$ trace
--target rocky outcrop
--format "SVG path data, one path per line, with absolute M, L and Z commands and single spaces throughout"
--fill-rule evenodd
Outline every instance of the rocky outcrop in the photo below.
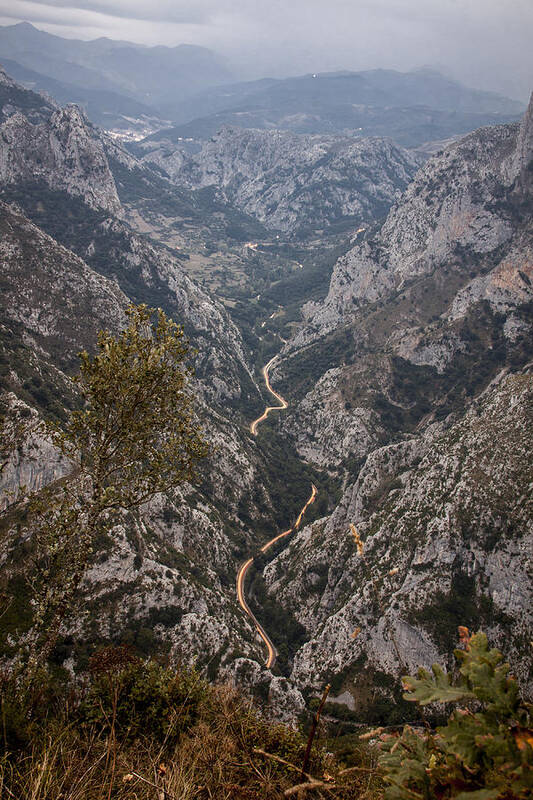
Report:
M 101 140 L 77 106 L 68 106 L 54 111 L 46 121 L 34 124 L 21 112 L 14 113 L 0 127 L 0 181 L 4 184 L 36 183 L 41 180 L 52 189 L 59 189 L 80 197 L 92 208 L 105 210 L 110 213 L 121 214 L 121 208 L 115 184 Z
M 32 492 L 52 483 L 70 471 L 68 463 L 57 451 L 39 428 L 40 417 L 36 411 L 18 398 L 14 392 L 1 392 L 0 397 L 1 414 L 0 475 L 0 513 L 18 501 L 22 486 L 28 491 Z
M 125 320 L 124 311 L 128 300 L 115 283 L 96 273 L 80 258 L 45 234 L 20 213 L 0 201 L 0 257 L 2 261 L 2 289 L 1 310 L 3 323 L 9 321 L 23 327 L 25 344 L 32 346 L 63 367 L 71 362 L 81 348 L 92 348 L 100 329 L 118 330 Z M 92 311 L 87 316 L 80 313 L 82 306 Z
M 347 220 L 362 222 L 385 213 L 416 172 L 419 164 L 407 151 L 386 139 L 294 134 L 284 131 L 247 130 L 227 127 L 223 129 L 194 154 L 188 154 L 183 147 L 167 141 L 158 146 L 149 139 L 144 145 L 149 151 L 143 160 L 156 164 L 167 173 L 176 184 L 192 188 L 215 187 L 221 190 L 229 201 L 270 228 L 289 233 L 312 233 Z
M 323 306 L 313 315 L 309 328 L 320 334 L 332 329 L 352 314 L 355 307 L 381 300 L 404 288 L 407 283 L 430 275 L 444 265 L 457 259 L 457 250 L 465 250 L 476 268 L 476 262 L 510 242 L 520 222 L 502 199 L 510 192 L 527 157 L 524 153 L 518 156 L 519 143 L 523 140 L 528 117 L 521 126 L 512 125 L 483 129 L 472 134 L 429 161 L 409 186 L 401 200 L 392 210 L 380 230 L 365 237 L 336 264 L 327 298 Z M 304 341 L 309 332 L 304 332 L 301 337 Z
M 343 675 L 342 687 L 352 693 L 360 707 L 363 670 L 398 675 L 446 658 L 454 644 L 457 624 L 488 630 L 492 643 L 502 646 L 525 684 L 532 659 L 524 642 L 530 639 L 532 626 L 531 561 L 533 507 L 529 488 L 533 479 L 532 438 L 533 379 L 530 374 L 501 375 L 462 419 L 448 426 L 434 425 L 421 437 L 375 450 L 367 459 L 356 482 L 347 486 L 333 515 L 300 531 L 289 547 L 264 570 L 270 592 L 305 625 L 311 638 L 295 655 L 292 678 L 298 686 L 318 688 L 335 675 Z M 349 525 L 355 525 L 362 544 L 358 544 Z
M 62 403 L 72 403 L 75 390 L 69 377 L 81 349 L 93 350 L 99 329 L 118 331 L 125 323 L 125 309 L 129 301 L 115 283 L 96 273 L 81 259 L 46 235 L 20 213 L 0 201 L 0 257 L 2 264 L 2 293 L 0 303 L 0 337 L 1 384 L 10 417 L 20 417 L 25 434 L 10 454 L 0 477 L 0 489 L 4 496 L 4 504 L 10 502 L 8 492 L 15 492 L 19 486 L 26 486 L 29 491 L 38 489 L 62 476 L 66 469 L 65 462 L 36 427 L 39 416 L 34 407 L 42 413 L 64 415 Z
M 354 247 L 336 263 L 325 302 L 305 308 L 306 323 L 286 347 L 273 377 L 290 391 L 295 386 L 295 403 L 284 421 L 285 430 L 295 432 L 300 453 L 314 461 L 338 462 L 349 455 L 343 443 L 352 440 L 356 458 L 392 436 L 427 421 L 437 409 L 440 417 L 483 388 L 502 366 L 527 363 L 533 329 L 530 310 L 533 297 L 533 231 L 530 211 L 532 199 L 531 187 L 523 177 L 531 158 L 531 107 L 522 123 L 479 130 L 427 162 L 382 224 L 359 234 Z M 333 419 L 343 420 L 334 431 Z M 311 371 L 312 382 L 302 376 Z
M 523 191 L 531 191 L 533 180 L 533 94 L 532 92 L 528 109 L 521 125 L 517 143 L 516 152 L 511 171 L 511 175 L 514 173 L 519 176 L 519 182 Z

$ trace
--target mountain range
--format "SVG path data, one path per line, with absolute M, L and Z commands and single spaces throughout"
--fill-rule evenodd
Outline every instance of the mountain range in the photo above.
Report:
M 182 324 L 196 353 L 193 384 L 199 422 L 213 447 L 198 484 L 156 497 L 140 513 L 125 514 L 97 543 L 74 616 L 64 627 L 55 659 L 70 670 L 83 670 L 96 644 L 128 642 L 143 654 L 158 653 L 198 665 L 208 677 L 236 681 L 293 719 L 327 681 L 333 686 L 330 714 L 393 724 L 403 713 L 396 678 L 416 666 L 447 658 L 458 626 L 481 627 L 512 657 L 521 685 L 531 691 L 531 549 L 533 286 L 533 102 L 520 121 L 480 128 L 426 159 L 380 138 L 225 128 L 211 141 L 184 147 L 162 133 L 129 150 L 90 122 L 81 110 L 32 92 L 2 73 L 0 77 L 0 205 L 1 245 L 0 368 L 2 412 L 10 418 L 47 416 L 60 424 L 81 401 L 73 381 L 79 349 L 93 349 L 98 329 L 121 330 L 128 301 L 158 306 Z M 1 587 L 13 600 L 2 620 L 1 656 L 9 659 L 32 622 L 25 578 L 31 567 L 11 509 L 2 518 Z M 1 472 L 2 490 L 36 489 L 63 476 L 67 467 L 39 434 L 20 443 Z M 278 656 L 274 670 L 266 669 L 263 641 L 236 601 L 235 579 L 239 564 L 254 556 L 246 592 L 253 611 L 275 644 Z M 271 402 L 260 369 L 277 353 L 269 378 L 289 405 L 251 434 L 249 425 Z M 260 546 L 295 522 L 313 483 L 319 491 L 300 528 L 266 556 Z
M 338 228 L 352 229 L 385 213 L 413 177 L 420 163 L 414 155 L 387 139 L 295 134 L 287 131 L 264 131 L 225 127 L 194 153 L 189 153 L 187 147 L 164 138 L 164 133 L 139 144 L 138 152 L 143 153 L 143 163 L 155 164 L 178 186 L 193 189 L 215 187 L 232 204 L 270 229 L 302 235 L 306 229 L 314 233 L 317 229 Z
M 103 38 L 91 41 L 67 39 L 44 32 L 26 22 L 0 28 L 0 58 L 8 58 L 22 66 L 53 79 L 79 88 L 113 92 L 153 105 L 163 103 L 170 95 L 175 102 L 204 88 L 226 82 L 231 79 L 231 74 L 216 54 L 204 48 L 188 45 L 173 47 L 151 47 Z
M 311 638 L 294 655 L 293 680 L 318 688 L 329 676 L 354 709 L 367 702 L 372 677 L 444 659 L 453 642 L 457 624 L 489 630 L 493 640 L 504 644 L 525 683 L 531 680 L 531 665 L 525 640 L 531 627 L 531 483 L 533 468 L 531 456 L 533 309 L 533 100 L 521 124 L 480 129 L 427 162 L 381 224 L 367 230 L 335 265 L 326 300 L 305 308 L 306 324 L 285 347 L 273 377 L 291 402 L 281 427 L 295 437 L 302 458 L 344 471 L 342 499 L 330 517 L 304 530 L 265 570 L 266 590 L 304 625 Z M 388 693 L 385 677 L 374 701 Z
M 422 70 L 406 73 L 389 70 L 373 70 L 357 73 L 321 73 L 273 81 L 267 80 L 212 89 L 185 101 L 178 112 L 181 124 L 168 135 L 209 139 L 223 124 L 249 128 L 290 130 L 296 133 L 350 133 L 357 136 L 389 136 L 399 144 L 408 147 L 465 133 L 480 126 L 515 119 L 525 110 L 522 104 L 489 92 L 470 89 L 431 70 Z M 167 109 L 169 116 L 175 116 L 171 109 Z
M 207 49 L 188 45 L 173 47 L 149 47 L 103 38 L 88 42 L 61 38 L 42 31 L 27 23 L 0 27 L 0 60 L 9 73 L 28 88 L 49 93 L 60 103 L 77 103 L 84 108 L 91 121 L 122 137 L 138 139 L 155 131 L 169 128 L 169 137 L 205 139 L 213 135 L 224 125 L 267 130 L 274 128 L 309 134 L 346 134 L 360 136 L 389 136 L 401 145 L 409 147 L 461 135 L 483 125 L 516 119 L 525 110 L 522 104 L 494 93 L 471 89 L 432 70 L 418 70 L 407 73 L 388 70 L 312 74 L 293 78 L 235 82 L 230 66 L 217 54 Z

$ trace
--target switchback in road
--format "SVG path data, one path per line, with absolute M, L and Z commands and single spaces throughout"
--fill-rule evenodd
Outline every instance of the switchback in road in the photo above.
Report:
M 266 668 L 273 668 L 277 654 L 274 644 L 251 610 L 246 600 L 245 593 L 245 581 L 247 573 L 253 562 L 253 557 L 246 561 L 240 566 L 237 576 L 236 588 L 238 601 L 244 611 L 252 621 L 258 633 L 265 643 L 267 648 Z M 280 405 L 267 407 L 261 416 L 252 422 L 250 426 L 250 431 L 253 435 L 257 435 L 257 426 L 266 419 L 271 411 L 287 409 L 288 405 L 287 401 L 271 387 L 268 371 L 278 356 L 274 356 L 263 368 L 262 372 L 267 390 L 279 401 Z M 260 552 L 265 553 L 277 542 L 297 530 L 301 523 L 307 509 L 315 500 L 317 493 L 317 487 L 313 484 L 311 494 L 299 514 L 294 525 L 286 531 L 278 534 L 261 547 Z
M 257 426 L 266 419 L 271 411 L 282 410 L 286 409 L 288 405 L 287 401 L 271 387 L 268 371 L 273 364 L 277 360 L 278 356 L 276 355 L 263 367 L 262 372 L 267 390 L 280 402 L 280 406 L 272 406 L 266 407 L 262 415 L 250 424 L 250 431 L 254 436 L 257 435 Z

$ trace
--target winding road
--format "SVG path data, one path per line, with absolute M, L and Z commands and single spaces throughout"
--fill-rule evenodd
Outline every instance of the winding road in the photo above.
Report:
M 254 560 L 252 556 L 240 566 L 237 576 L 236 587 L 238 601 L 244 611 L 252 621 L 259 635 L 267 646 L 267 658 L 265 664 L 267 668 L 273 668 L 276 658 L 277 652 L 272 641 L 251 610 L 246 600 L 245 593 L 245 581 L 247 573 Z M 270 383 L 268 371 L 278 356 L 274 356 L 263 368 L 262 372 L 267 390 L 279 401 L 280 405 L 267 407 L 261 416 L 251 423 L 250 428 L 252 435 L 257 435 L 257 426 L 266 419 L 271 411 L 287 409 L 288 405 L 287 401 L 273 389 Z M 277 542 L 298 529 L 307 509 L 315 500 L 317 493 L 317 487 L 313 484 L 310 496 L 301 510 L 293 526 L 282 533 L 278 534 L 261 547 L 260 552 L 265 553 Z
M 257 426 L 266 419 L 271 411 L 282 410 L 286 409 L 288 405 L 287 401 L 271 387 L 268 371 L 273 364 L 277 360 L 278 356 L 276 355 L 263 367 L 262 372 L 267 390 L 280 402 L 280 406 L 270 406 L 266 408 L 262 415 L 255 420 L 250 425 L 250 431 L 254 436 L 257 435 Z

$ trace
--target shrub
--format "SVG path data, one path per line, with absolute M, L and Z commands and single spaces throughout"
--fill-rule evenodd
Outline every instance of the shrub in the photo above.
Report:
M 486 636 L 480 632 L 470 637 L 466 628 L 460 628 L 464 648 L 453 651 L 459 663 L 459 677 L 456 682 L 436 664 L 432 666 L 432 674 L 421 668 L 417 677 L 404 677 L 405 699 L 424 706 L 433 703 L 462 703 L 452 713 L 446 725 L 436 729 L 419 731 L 407 725 L 400 736 L 384 736 L 380 761 L 388 787 L 385 792 L 386 800 L 409 800 L 413 798 L 469 800 L 518 800 L 530 797 L 533 787 L 533 734 L 531 717 L 533 706 L 521 700 L 516 681 L 509 673 L 509 667 L 498 650 L 489 648 Z
M 100 724 L 105 728 L 113 727 L 117 737 L 123 740 L 149 735 L 153 740 L 170 744 L 178 740 L 181 733 L 191 727 L 197 719 L 199 707 L 206 693 L 205 683 L 194 670 L 182 669 L 178 672 L 164 667 L 152 660 L 144 661 L 134 656 L 126 645 L 117 648 L 111 647 L 104 649 L 91 658 L 90 664 L 93 680 L 80 711 L 83 722 Z

